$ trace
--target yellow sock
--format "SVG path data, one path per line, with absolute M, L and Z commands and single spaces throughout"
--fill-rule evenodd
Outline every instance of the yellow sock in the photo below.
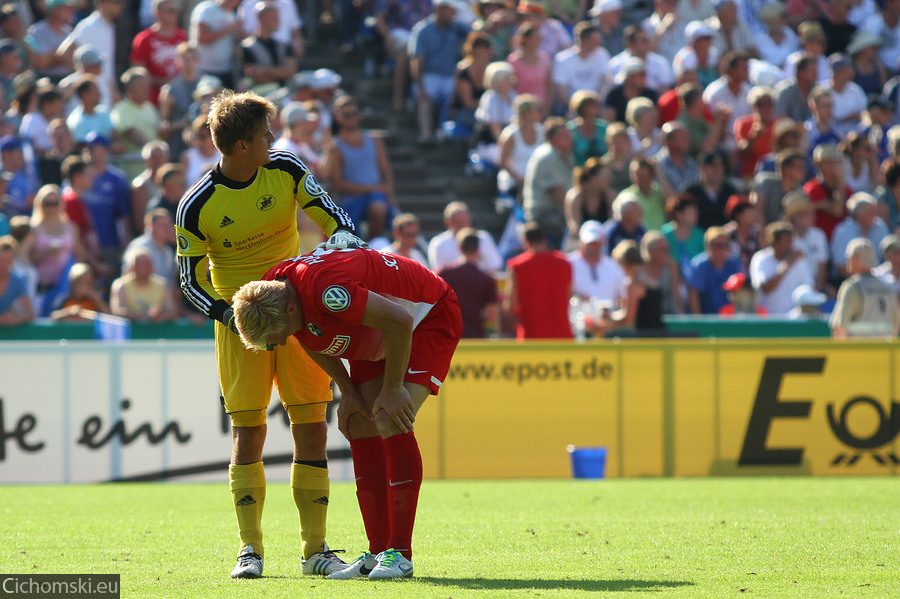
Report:
M 255 552 L 261 556 L 265 555 L 262 540 L 261 520 L 266 491 L 266 483 L 263 462 L 256 463 L 245 465 L 229 465 L 229 472 L 230 489 L 232 494 L 238 525 L 242 551 L 247 545 L 252 545 Z
M 327 509 L 330 485 L 328 469 L 293 463 L 291 470 L 291 487 L 293 498 L 299 514 L 300 526 L 301 545 L 304 559 L 308 558 L 314 554 L 323 551 L 325 542 Z

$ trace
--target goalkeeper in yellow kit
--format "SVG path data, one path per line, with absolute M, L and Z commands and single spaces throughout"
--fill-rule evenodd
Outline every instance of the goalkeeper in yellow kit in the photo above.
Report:
M 325 247 L 363 247 L 347 214 L 334 203 L 301 160 L 290 152 L 269 152 L 274 138 L 268 124 L 275 115 L 275 105 L 256 94 L 225 91 L 213 100 L 208 119 L 213 142 L 222 155 L 221 161 L 186 192 L 177 208 L 176 231 L 182 291 L 202 311 L 215 320 L 216 357 L 225 410 L 232 418 L 233 439 L 229 478 L 241 542 L 237 565 L 230 575 L 236 578 L 256 578 L 262 575 L 264 553 L 261 517 L 267 487 L 261 457 L 266 434 L 266 412 L 274 382 L 289 417 L 294 444 L 290 486 L 299 514 L 303 557 L 302 574 L 327 575 L 346 566 L 325 544 L 329 481 L 326 457 L 326 404 L 332 399 L 329 377 L 314 363 L 296 341 L 272 351 L 256 353 L 246 350 L 236 332 L 231 297 L 244 283 L 261 278 L 271 267 L 300 253 L 296 211 L 300 208 L 330 237 Z

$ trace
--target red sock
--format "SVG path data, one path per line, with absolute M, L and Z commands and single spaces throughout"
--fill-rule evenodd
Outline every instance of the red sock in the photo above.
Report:
M 384 444 L 380 436 L 350 440 L 351 451 L 356 479 L 358 501 L 369 543 L 369 552 L 376 554 L 389 548 L 390 527 L 387 484 L 387 469 Z
M 419 492 L 423 476 L 423 469 L 421 456 L 414 432 L 391 436 L 384 440 L 389 486 L 387 490 L 391 516 L 389 547 L 398 550 L 408 559 L 412 559 L 411 542 Z

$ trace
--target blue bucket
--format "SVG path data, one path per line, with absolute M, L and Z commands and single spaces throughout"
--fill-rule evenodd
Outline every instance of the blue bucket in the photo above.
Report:
M 573 477 L 577 479 L 603 479 L 605 475 L 607 451 L 607 447 L 577 447 L 570 445 L 566 448 L 570 454 L 573 473 Z

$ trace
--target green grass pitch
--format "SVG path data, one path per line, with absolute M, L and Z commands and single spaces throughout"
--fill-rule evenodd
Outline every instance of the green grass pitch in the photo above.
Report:
M 272 598 L 532 598 L 662 597 L 683 598 L 900 598 L 900 478 L 866 478 L 756 478 L 481 481 L 426 481 L 423 486 L 414 543 L 415 579 L 374 583 L 367 580 L 335 581 L 301 576 L 296 514 L 286 483 L 269 484 L 264 519 L 266 550 L 264 580 L 230 580 L 239 543 L 226 484 L 119 484 L 84 486 L 0 486 L 0 573 L 119 573 L 123 597 Z M 352 483 L 334 483 L 332 488 L 328 539 L 333 548 L 346 548 L 351 559 L 366 546 Z

